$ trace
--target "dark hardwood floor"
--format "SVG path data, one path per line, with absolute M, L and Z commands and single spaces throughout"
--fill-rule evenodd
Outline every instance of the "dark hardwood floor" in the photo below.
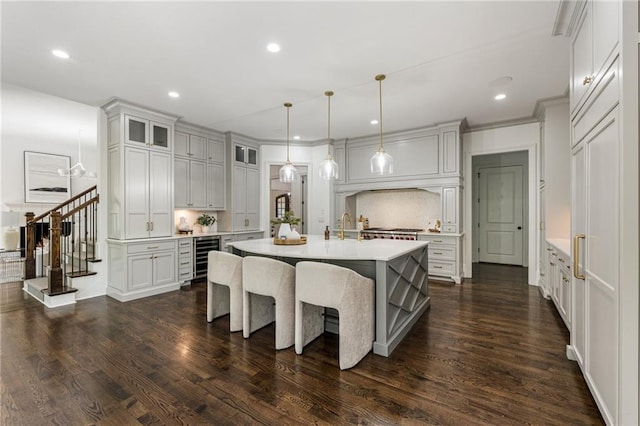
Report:
M 526 286 L 526 269 L 478 264 L 475 278 L 459 286 L 431 281 L 432 305 L 389 359 L 369 353 L 353 370 L 339 371 L 337 356 L 337 336 L 326 334 L 306 347 L 303 355 L 297 356 L 293 348 L 275 352 L 273 324 L 244 339 L 241 333 L 228 333 L 228 317 L 206 323 L 206 285 L 201 282 L 172 293 L 126 303 L 103 297 L 80 301 L 75 306 L 49 310 L 22 297 L 20 284 L 2 284 L 0 294 L 0 389 L 2 425 L 167 424 L 446 424 L 459 425 L 482 424 L 603 424 L 577 365 L 564 357 L 569 335 L 550 301 L 542 299 L 537 288 Z

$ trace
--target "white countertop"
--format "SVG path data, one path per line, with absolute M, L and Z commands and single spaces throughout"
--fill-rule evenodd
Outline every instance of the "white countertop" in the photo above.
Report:
M 571 243 L 569 239 L 547 239 L 547 242 L 552 245 L 557 249 L 562 252 L 565 256 L 570 257 L 571 255 Z
M 376 260 L 387 261 L 427 245 L 428 241 L 415 241 L 378 239 L 358 241 L 354 239 L 341 240 L 333 236 L 328 240 L 324 240 L 323 236 L 315 235 L 307 235 L 307 244 L 299 245 L 275 245 L 272 238 L 235 242 L 228 244 L 239 250 L 262 255 L 311 259 L 356 260 Z

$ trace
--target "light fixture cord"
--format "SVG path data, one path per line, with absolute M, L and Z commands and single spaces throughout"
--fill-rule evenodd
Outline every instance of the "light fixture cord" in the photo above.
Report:
M 380 151 L 384 153 L 383 140 L 383 124 L 382 113 L 383 115 L 382 108 L 382 79 L 384 78 L 380 78 L 379 80 L 378 78 L 379 86 L 379 118 L 380 140 Z
M 287 109 L 287 163 L 291 162 L 290 161 L 289 152 L 289 139 L 290 135 L 289 130 L 289 111 L 290 105 L 285 105 Z
M 327 141 L 327 154 L 329 157 L 330 153 L 330 143 L 331 145 L 330 129 L 331 117 L 330 113 L 331 109 L 330 104 L 331 95 L 327 93 L 328 103 L 328 123 L 327 132 L 328 136 Z

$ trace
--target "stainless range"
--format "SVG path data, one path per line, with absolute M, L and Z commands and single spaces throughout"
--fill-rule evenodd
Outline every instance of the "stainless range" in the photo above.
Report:
M 384 239 L 407 240 L 418 240 L 418 233 L 423 232 L 423 229 L 411 228 L 371 228 L 360 231 L 363 239 Z

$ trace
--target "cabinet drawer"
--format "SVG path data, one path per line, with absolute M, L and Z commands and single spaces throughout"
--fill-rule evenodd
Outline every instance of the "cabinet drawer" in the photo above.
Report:
M 190 238 L 183 238 L 179 240 L 178 244 L 179 248 L 188 247 L 186 248 L 191 248 L 193 245 L 192 239 Z
M 447 233 L 457 233 L 457 225 L 444 225 L 442 228 L 442 232 Z
M 191 258 L 192 256 L 192 250 L 190 246 L 188 247 L 179 247 L 178 250 L 178 254 L 179 258 Z
M 429 261 L 434 260 L 451 260 L 455 261 L 455 247 L 447 246 L 433 246 L 429 245 L 428 254 Z
M 176 246 L 174 241 L 162 241 L 160 242 L 151 242 L 139 244 L 132 244 L 128 245 L 127 252 L 128 254 L 143 253 L 151 251 L 166 250 L 175 250 Z
M 429 274 L 436 275 L 454 275 L 455 269 L 455 262 L 446 262 L 432 261 L 434 262 L 429 261 Z
M 178 264 L 179 268 L 187 268 L 192 269 L 192 264 L 193 266 L 192 260 L 191 258 L 187 259 L 182 259 L 181 257 L 178 261 Z
M 443 245 L 450 246 L 455 246 L 458 239 L 449 237 L 450 238 L 435 236 L 428 236 L 425 238 L 418 238 L 421 240 L 425 240 L 430 242 L 430 249 L 434 246 L 439 246 Z
M 178 275 L 180 279 L 189 278 L 193 277 L 192 276 L 192 272 L 193 272 L 191 268 L 181 268 L 179 269 L 179 273 Z

